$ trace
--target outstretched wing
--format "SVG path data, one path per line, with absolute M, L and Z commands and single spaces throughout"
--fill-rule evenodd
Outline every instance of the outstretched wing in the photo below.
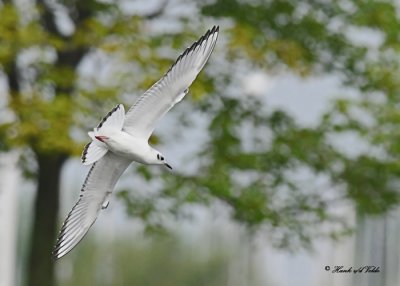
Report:
M 207 31 L 205 35 L 188 48 L 180 55 L 175 63 L 161 79 L 157 82 L 138 99 L 136 103 L 132 106 L 126 115 L 123 130 L 135 136 L 140 136 L 148 139 L 155 128 L 156 122 L 187 94 L 189 87 L 202 69 L 209 58 L 213 50 L 217 40 L 219 28 L 214 26 L 212 29 Z
M 58 259 L 64 256 L 78 244 L 88 231 L 91 226 L 95 221 L 103 205 L 106 205 L 108 197 L 113 190 L 116 183 L 121 175 L 129 165 L 131 161 L 115 155 L 109 151 L 103 158 L 93 164 L 86 178 L 82 188 L 79 200 L 72 209 L 65 220 L 61 229 L 53 254 L 54 259 Z

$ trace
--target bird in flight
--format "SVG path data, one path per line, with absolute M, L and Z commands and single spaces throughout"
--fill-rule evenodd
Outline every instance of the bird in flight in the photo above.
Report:
M 204 66 L 209 58 L 215 46 L 218 37 L 219 27 L 214 26 L 182 53 L 164 76 L 141 96 L 125 115 L 124 105 L 119 104 L 108 113 L 94 130 L 88 133 L 92 141 L 85 146 L 81 157 L 83 165 L 92 165 L 82 187 L 78 201 L 69 213 L 63 224 L 53 252 L 53 258 L 58 259 L 70 252 L 82 239 L 96 219 L 100 211 L 108 207 L 108 200 L 119 178 L 128 166 L 134 161 L 144 164 L 153 165 L 163 165 L 172 169 L 165 158 L 160 152 L 149 145 L 148 141 L 158 121 L 177 103 L 182 100 L 187 93 L 190 86 Z

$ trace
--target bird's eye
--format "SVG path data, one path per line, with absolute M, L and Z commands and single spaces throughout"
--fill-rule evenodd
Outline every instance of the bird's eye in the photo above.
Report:
M 163 161 L 164 159 L 165 158 L 161 156 L 161 160 Z
M 157 155 L 157 159 L 160 159 L 160 155 L 158 153 Z

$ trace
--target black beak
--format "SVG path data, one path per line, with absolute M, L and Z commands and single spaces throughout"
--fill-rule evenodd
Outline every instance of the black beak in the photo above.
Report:
M 167 167 L 172 170 L 172 167 L 167 163 L 163 164 Z

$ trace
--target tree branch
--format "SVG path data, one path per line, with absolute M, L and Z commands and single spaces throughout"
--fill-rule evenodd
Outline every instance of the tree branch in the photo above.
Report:
M 20 84 L 19 80 L 20 74 L 17 65 L 16 60 L 18 59 L 14 58 L 13 62 L 10 64 L 7 70 L 8 88 L 9 86 L 10 94 L 11 96 L 15 96 L 19 93 L 20 89 Z
M 50 7 L 46 1 L 44 0 L 37 0 L 38 5 L 43 9 L 43 13 L 41 19 L 42 24 L 47 31 L 51 33 L 60 37 L 64 37 L 59 31 L 55 22 L 54 15 L 54 9 Z

